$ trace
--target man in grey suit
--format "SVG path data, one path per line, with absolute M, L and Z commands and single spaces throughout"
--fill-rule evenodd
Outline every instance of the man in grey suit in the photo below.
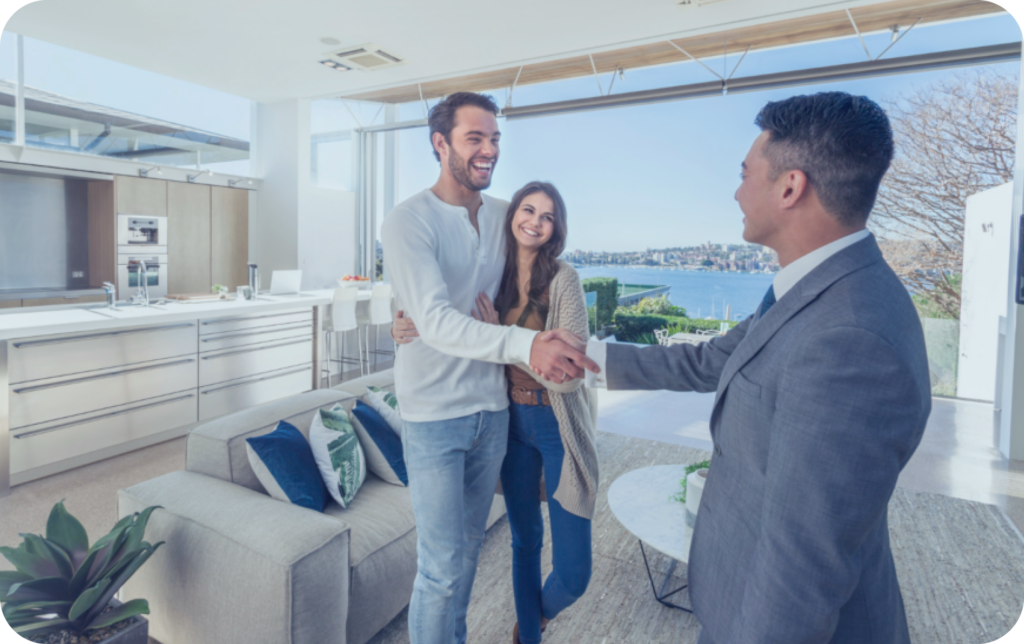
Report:
M 710 422 L 714 451 L 693 534 L 688 571 L 692 604 L 703 627 L 700 644 L 802 643 L 903 644 L 910 639 L 889 541 L 886 509 L 900 472 L 920 442 L 932 404 L 923 332 L 907 291 L 886 263 L 865 225 L 893 153 L 892 133 L 885 113 L 871 100 L 842 93 L 825 93 L 766 104 L 755 120 L 762 130 L 743 163 L 742 183 L 735 195 L 745 216 L 744 239 L 776 249 L 782 268 L 755 314 L 724 335 L 702 345 L 639 348 L 633 345 L 590 343 L 587 354 L 604 367 L 597 386 L 624 389 L 717 392 Z

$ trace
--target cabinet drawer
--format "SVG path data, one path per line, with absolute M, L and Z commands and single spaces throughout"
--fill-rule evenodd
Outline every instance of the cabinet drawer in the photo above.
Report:
M 203 421 L 285 397 L 307 391 L 312 388 L 312 364 L 272 372 L 200 389 L 199 400 L 199 420 Z
M 16 473 L 121 444 L 142 437 L 197 422 L 198 409 L 196 392 L 192 391 L 106 410 L 27 427 L 11 432 L 10 450 L 11 472 Z
M 313 326 L 308 322 L 300 322 L 296 324 L 277 325 L 252 329 L 205 335 L 199 340 L 199 352 L 207 352 L 268 342 L 295 339 L 305 339 L 312 338 Z
M 302 339 L 258 345 L 201 355 L 199 361 L 199 386 L 203 387 L 291 367 L 311 365 L 313 346 L 312 338 L 308 336 Z
M 313 315 L 311 307 L 297 310 L 244 316 L 237 316 L 204 320 L 200 322 L 200 335 L 212 334 L 274 326 L 293 324 L 301 322 L 312 324 Z
M 18 383 L 39 380 L 193 354 L 197 351 L 197 322 L 183 322 L 179 323 L 97 332 L 66 334 L 13 340 L 9 342 L 9 355 L 10 383 Z
M 58 378 L 10 386 L 9 408 L 10 428 L 17 428 L 128 404 L 196 388 L 197 384 L 197 360 L 193 356 L 112 369 L 69 378 Z

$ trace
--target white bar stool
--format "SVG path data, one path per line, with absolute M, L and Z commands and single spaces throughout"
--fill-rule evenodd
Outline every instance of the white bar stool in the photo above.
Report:
M 393 293 L 391 284 L 376 284 L 373 288 L 369 304 L 369 320 L 368 324 L 374 326 L 374 336 L 373 349 L 370 350 L 369 327 L 366 332 L 367 352 L 367 364 L 371 352 L 374 356 L 373 371 L 376 372 L 377 356 L 382 355 L 395 356 L 394 350 L 378 350 L 379 326 L 392 323 L 392 311 L 391 304 Z
M 358 364 L 360 368 L 360 375 L 365 375 L 365 364 L 362 352 L 362 340 L 360 336 L 360 326 L 357 315 L 358 289 L 350 287 L 335 289 L 329 318 L 324 320 L 324 330 L 327 335 L 327 364 L 328 380 L 330 384 L 332 361 L 339 363 L 339 374 L 343 377 L 345 364 Z M 359 350 L 359 359 L 345 358 L 344 333 L 352 330 L 357 330 L 357 346 Z M 338 359 L 332 358 L 331 339 L 337 333 L 341 333 L 341 344 Z

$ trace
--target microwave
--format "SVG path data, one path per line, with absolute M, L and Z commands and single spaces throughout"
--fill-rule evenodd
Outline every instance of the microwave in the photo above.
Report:
M 167 254 L 167 217 L 155 217 L 126 214 L 118 214 L 117 219 L 117 242 L 119 254 L 141 253 L 154 254 Z

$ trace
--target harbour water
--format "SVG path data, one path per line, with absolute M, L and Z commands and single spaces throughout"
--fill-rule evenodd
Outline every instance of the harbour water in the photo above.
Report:
M 726 305 L 730 306 L 733 320 L 741 320 L 755 311 L 772 281 L 775 274 L 757 273 L 694 271 L 645 267 L 617 266 L 576 268 L 582 278 L 599 277 L 616 277 L 620 283 L 631 284 L 664 285 L 671 287 L 669 298 L 673 304 L 685 308 L 689 317 L 724 319 Z

